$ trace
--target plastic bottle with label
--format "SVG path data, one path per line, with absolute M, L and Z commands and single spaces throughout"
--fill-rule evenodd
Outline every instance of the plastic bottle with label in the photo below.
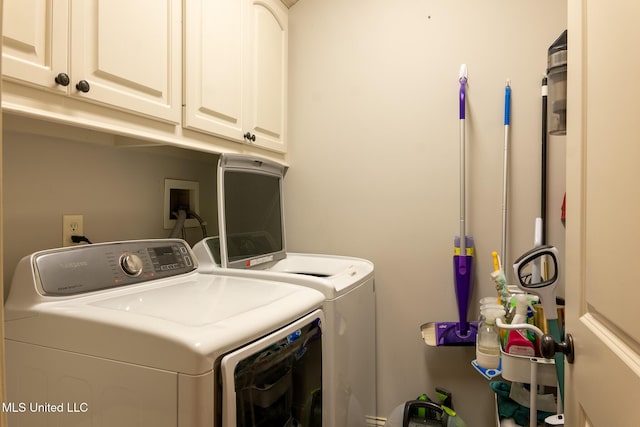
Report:
M 476 358 L 478 365 L 486 369 L 496 369 L 500 366 L 501 348 L 500 332 L 496 325 L 496 319 L 504 317 L 505 313 L 504 309 L 489 308 L 483 312 L 484 321 L 479 325 L 478 330 L 476 348 Z

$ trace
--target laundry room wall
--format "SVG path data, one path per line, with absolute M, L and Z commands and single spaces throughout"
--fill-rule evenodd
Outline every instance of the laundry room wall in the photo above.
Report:
M 377 311 L 378 417 L 386 417 L 396 405 L 440 386 L 453 391 L 455 407 L 471 426 L 495 425 L 494 398 L 487 381 L 470 366 L 475 356 L 474 347 L 427 347 L 420 336 L 420 324 L 432 321 L 454 321 L 458 320 L 453 283 L 453 237 L 459 233 L 459 157 L 458 74 L 461 63 L 467 64 L 469 74 L 467 113 L 467 233 L 475 238 L 476 255 L 473 301 L 496 293 L 488 274 L 492 271 L 491 250 L 500 251 L 501 234 L 504 86 L 511 79 L 512 103 L 508 245 L 506 265 L 533 245 L 535 216 L 539 216 L 541 144 L 541 78 L 545 71 L 548 47 L 566 27 L 566 1 L 515 2 L 508 0 L 473 1 L 397 0 L 301 0 L 289 10 L 290 168 L 285 180 L 287 242 L 289 251 L 339 254 L 369 258 L 376 266 Z M 549 139 L 549 242 L 564 251 L 564 237 L 560 211 L 564 190 L 564 136 Z M 474 303 L 469 313 L 474 319 L 479 311 Z
M 4 281 L 6 298 L 15 266 L 22 257 L 39 250 L 57 247 L 62 245 L 62 215 L 67 214 L 83 214 L 84 233 L 92 242 L 169 237 L 170 230 L 163 229 L 164 185 L 165 178 L 195 181 L 199 183 L 200 199 L 200 213 L 212 233 L 217 234 L 216 171 L 217 155 L 193 152 L 167 147 L 134 147 L 113 144 L 114 136 L 5 115 L 5 131 L 3 135 L 3 165 L 2 170 L 4 181 L 3 207 L 4 221 Z M 187 240 L 192 244 L 201 239 L 201 228 L 187 229 Z

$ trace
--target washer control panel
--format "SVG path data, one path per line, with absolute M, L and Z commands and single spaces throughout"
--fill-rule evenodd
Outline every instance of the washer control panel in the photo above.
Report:
M 77 246 L 40 252 L 33 255 L 33 266 L 38 282 L 38 291 L 44 295 L 57 296 L 66 296 L 131 285 L 147 281 L 176 276 L 194 271 L 198 265 L 187 243 L 179 239 L 158 239 L 153 240 L 127 241 Z

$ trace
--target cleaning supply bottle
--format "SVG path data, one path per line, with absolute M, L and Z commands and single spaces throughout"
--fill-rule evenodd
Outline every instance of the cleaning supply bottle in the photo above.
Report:
M 516 355 L 533 357 L 535 354 L 535 347 L 533 342 L 529 337 L 526 330 L 511 330 L 508 334 L 505 349 L 506 353 Z M 523 324 L 528 323 L 528 311 L 530 303 L 529 296 L 524 294 L 514 295 L 515 305 L 515 314 L 511 323 L 514 324 Z
M 500 355 L 501 347 L 499 330 L 496 325 L 496 318 L 504 317 L 505 313 L 504 309 L 490 308 L 483 312 L 484 320 L 478 328 L 476 348 L 476 358 L 478 365 L 486 369 L 497 369 L 500 364 Z
M 535 350 L 534 343 L 524 336 L 520 330 L 513 330 L 509 332 L 505 349 L 506 353 L 514 355 L 533 357 L 535 356 Z

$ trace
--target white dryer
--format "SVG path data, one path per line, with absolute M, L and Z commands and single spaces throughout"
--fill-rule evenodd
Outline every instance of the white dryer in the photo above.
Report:
M 22 259 L 17 268 L 5 309 L 5 342 L 7 397 L 1 410 L 9 413 L 10 426 L 134 426 L 139 427 L 290 426 L 296 423 L 319 427 L 323 422 L 319 404 L 323 373 L 322 294 L 314 290 L 272 281 L 199 274 L 196 259 L 186 243 L 178 238 L 109 243 L 42 251 Z
M 293 284 L 318 290 L 324 294 L 326 364 L 324 417 L 327 427 L 357 427 L 367 425 L 367 417 L 376 417 L 375 301 L 374 268 L 372 262 L 357 258 L 326 255 L 290 253 L 286 251 L 282 183 L 285 170 L 283 166 L 265 159 L 244 155 L 221 155 L 218 166 L 218 209 L 220 237 L 207 238 L 196 244 L 193 249 L 200 263 L 200 272 L 239 277 L 255 277 Z

